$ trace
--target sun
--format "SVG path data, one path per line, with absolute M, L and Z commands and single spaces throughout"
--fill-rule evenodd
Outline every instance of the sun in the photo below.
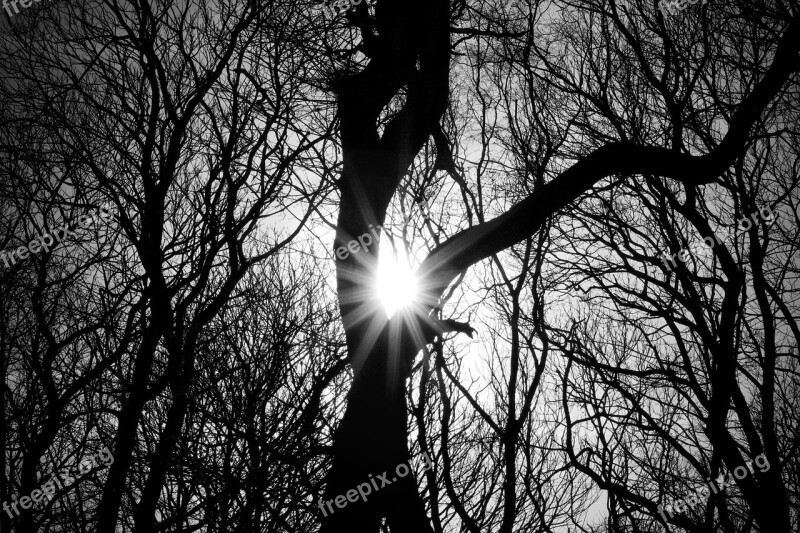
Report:
M 399 310 L 409 306 L 416 301 L 417 291 L 417 281 L 412 270 L 408 265 L 408 261 L 404 254 L 400 257 L 396 257 L 389 245 L 381 248 L 378 261 L 377 284 L 378 297 L 388 316 L 390 318 Z

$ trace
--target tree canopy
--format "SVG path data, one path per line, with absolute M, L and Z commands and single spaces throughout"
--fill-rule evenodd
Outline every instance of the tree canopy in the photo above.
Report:
M 87 0 L 5 7 L 0 33 L 0 365 L 4 371 L 0 532 L 308 532 L 791 533 L 800 530 L 800 177 L 800 5 L 795 1 L 684 2 L 670 8 L 655 0 L 405 1 L 336 2 Z

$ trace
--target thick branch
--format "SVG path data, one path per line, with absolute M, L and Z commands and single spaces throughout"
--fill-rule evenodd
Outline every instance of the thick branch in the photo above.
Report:
M 719 146 L 704 156 L 680 154 L 664 148 L 639 146 L 628 142 L 611 143 L 594 151 L 499 217 L 460 232 L 436 248 L 421 265 L 418 276 L 426 282 L 423 288 L 428 300 L 426 304 L 434 306 L 438 297 L 455 278 L 470 266 L 531 236 L 540 228 L 546 219 L 576 200 L 603 178 L 616 174 L 652 174 L 674 179 L 688 186 L 693 186 L 711 182 L 733 164 L 748 140 L 749 131 L 800 65 L 800 15 L 789 24 L 779 43 L 773 63 L 751 93 L 742 102 L 731 120 L 729 129 Z

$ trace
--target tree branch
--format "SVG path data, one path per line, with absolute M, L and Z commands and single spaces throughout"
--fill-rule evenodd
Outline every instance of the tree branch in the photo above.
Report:
M 423 262 L 419 270 L 419 277 L 424 280 L 423 297 L 427 306 L 434 307 L 439 296 L 455 278 L 470 266 L 529 237 L 539 230 L 545 220 L 576 200 L 603 178 L 616 174 L 652 174 L 674 179 L 688 186 L 694 186 L 711 182 L 733 164 L 737 156 L 747 142 L 750 129 L 800 66 L 800 16 L 796 16 L 786 29 L 775 52 L 775 58 L 762 79 L 741 103 L 731 120 L 728 131 L 718 146 L 706 155 L 698 156 L 679 153 L 660 147 L 641 146 L 628 142 L 614 142 L 598 148 L 497 218 L 462 231 L 437 247 Z

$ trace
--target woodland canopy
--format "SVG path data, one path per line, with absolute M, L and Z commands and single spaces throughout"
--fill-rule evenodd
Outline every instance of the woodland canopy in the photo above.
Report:
M 108 447 L 114 462 L 99 465 L 19 514 L 0 512 L 1 532 L 584 533 L 797 533 L 800 529 L 800 178 L 800 6 L 796 0 L 741 0 L 690 5 L 672 15 L 652 0 L 376 0 L 333 15 L 304 0 L 68 0 L 34 5 L 0 24 L 0 249 L 11 251 L 101 205 L 113 206 L 113 217 L 0 271 L 0 365 L 4 373 L 0 501 L 11 503 L 59 475 L 70 457 L 89 457 Z M 658 510 L 759 456 L 770 464 L 664 521 Z M 405 462 L 411 474 L 323 516 L 320 505 Z M 713 234 L 734 236 L 668 267 L 662 260 Z M 776 216 L 731 233 L 738 220 L 766 209 Z M 367 233 L 376 238 L 345 255 L 334 251 Z

